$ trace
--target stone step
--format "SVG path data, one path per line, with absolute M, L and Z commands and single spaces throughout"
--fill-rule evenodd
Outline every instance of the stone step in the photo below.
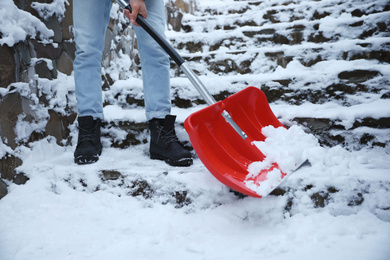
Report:
M 114 120 L 110 121 L 104 121 L 102 124 L 102 142 L 111 147 L 123 149 L 133 146 L 143 144 L 147 144 L 149 141 L 149 135 L 150 135 L 147 123 L 145 122 L 137 122 L 129 120 Z M 192 151 L 192 148 L 189 141 L 188 137 L 181 132 L 184 132 L 184 127 L 183 123 L 178 122 L 177 124 L 176 131 L 179 139 L 187 150 Z
M 339 80 L 337 83 L 331 82 L 327 85 L 319 87 L 310 88 L 310 85 L 316 85 L 312 82 L 297 82 L 301 85 L 305 85 L 305 88 L 296 88 L 291 86 L 297 83 L 294 78 L 275 78 L 264 81 L 260 80 L 256 83 L 266 95 L 269 103 L 280 102 L 285 102 L 292 105 L 300 105 L 305 102 L 309 102 L 317 104 L 323 104 L 329 102 L 334 102 L 349 106 L 356 104 L 355 97 L 367 94 L 379 96 L 377 98 L 390 99 L 390 89 L 385 89 L 381 86 L 386 84 L 386 80 L 381 78 L 381 73 L 375 70 L 365 69 L 358 69 L 356 70 L 340 72 L 338 76 Z M 205 102 L 192 85 L 188 81 L 186 86 L 181 85 L 183 81 L 177 81 L 173 80 L 171 89 L 173 106 L 180 108 L 190 108 L 205 104 Z M 118 93 L 114 99 L 105 99 L 104 106 L 114 105 L 126 109 L 130 109 L 144 107 L 143 95 L 136 91 L 124 91 Z M 249 85 L 245 80 L 238 77 L 231 80 L 221 76 L 221 84 L 226 86 L 219 87 L 220 90 L 212 90 L 212 95 L 218 102 L 233 94 L 240 89 Z M 379 83 L 376 87 L 366 83 L 375 78 Z M 213 80 L 203 82 L 207 86 L 213 85 Z M 227 90 L 230 86 L 231 91 Z
M 324 29 L 314 22 L 308 22 L 307 24 L 293 23 L 286 23 L 275 25 L 270 25 L 259 27 L 254 27 L 248 26 L 231 30 L 216 29 L 211 32 L 191 32 L 186 34 L 186 37 L 180 37 L 180 33 L 170 32 L 168 36 L 175 47 L 179 50 L 189 53 L 200 53 L 209 51 L 226 50 L 239 50 L 247 48 L 251 46 L 266 46 L 295 45 L 311 43 L 331 43 L 348 39 L 353 40 L 357 39 L 362 40 L 368 40 L 374 36 L 375 38 L 382 37 L 388 37 L 390 34 L 390 22 L 386 20 L 390 13 L 374 14 L 372 16 L 378 16 L 376 25 L 373 25 L 368 17 L 356 19 L 351 18 L 349 22 L 341 22 L 336 26 L 341 28 L 345 31 L 351 29 L 349 34 L 343 33 L 342 38 L 338 30 Z M 364 22 L 366 18 L 370 22 Z M 212 33 L 212 38 L 209 34 Z M 347 39 L 345 35 L 348 35 Z
M 252 8 L 260 5 L 264 2 L 262 1 L 245 0 L 243 1 L 238 1 L 230 2 L 229 5 L 221 7 L 220 5 L 217 5 L 213 7 L 211 6 L 201 8 L 195 13 L 201 17 L 206 16 L 232 15 L 236 15 L 237 14 L 242 15 L 253 10 Z
M 310 67 L 322 61 L 329 60 L 340 60 L 351 61 L 361 59 L 372 60 L 376 60 L 382 63 L 390 63 L 390 40 L 384 39 L 382 43 L 378 45 L 378 39 L 374 38 L 371 40 L 342 40 L 335 43 L 320 44 L 314 43 L 309 45 L 291 46 L 292 45 L 252 48 L 228 51 L 222 53 L 221 51 L 212 51 L 208 52 L 191 54 L 187 53 L 182 53 L 183 57 L 194 71 L 201 75 L 212 73 L 219 75 L 227 75 L 261 73 L 267 73 L 274 72 L 278 66 L 285 68 L 292 60 L 296 60 L 306 67 Z M 185 76 L 178 68 L 175 76 Z M 170 68 L 177 69 L 176 65 L 172 60 Z M 347 50 L 342 46 L 349 46 Z
M 359 23 L 370 15 L 390 11 L 390 4 L 383 1 L 373 2 L 369 0 L 359 1 L 361 0 L 351 0 L 349 1 L 339 1 L 339 3 L 332 3 L 325 1 L 318 1 L 314 6 L 312 2 L 300 1 L 286 1 L 276 6 L 272 6 L 270 2 L 264 1 L 238 1 L 232 2 L 227 6 L 214 5 L 205 6 L 201 6 L 200 10 L 193 15 L 186 14 L 183 18 L 182 23 L 182 27 L 186 32 L 197 31 L 209 32 L 218 29 L 223 29 L 227 30 L 245 26 L 263 26 L 268 24 L 289 23 L 306 20 L 315 23 L 322 19 L 330 17 L 333 19 L 346 15 L 362 19 L 355 22 Z M 223 19 L 219 18 L 223 15 Z
M 321 118 L 307 117 L 295 117 L 292 121 L 302 126 L 310 133 L 316 136 L 321 145 L 332 147 L 338 145 L 340 145 L 348 149 L 360 150 L 364 147 L 368 148 L 379 147 L 385 147 L 390 141 L 390 137 L 388 134 L 390 127 L 390 117 L 374 118 L 368 117 L 360 118 L 356 118 L 351 127 L 347 129 L 340 120 L 329 119 L 325 117 Z M 102 133 L 103 143 L 111 147 L 125 149 L 131 146 L 149 143 L 149 131 L 146 123 L 140 123 L 132 121 L 120 120 L 122 121 L 115 121 L 103 122 Z M 185 148 L 191 151 L 192 149 L 187 136 L 182 137 L 187 134 L 179 134 L 185 130 L 182 123 L 177 126 L 179 139 L 183 142 Z
M 308 67 L 326 60 L 338 60 L 375 59 L 384 63 L 390 63 L 389 21 L 385 19 L 389 13 L 389 5 L 383 6 L 367 1 L 340 1 L 341 5 L 337 7 L 331 6 L 320 8 L 323 13 L 305 9 L 305 2 L 291 0 L 276 6 L 267 6 L 267 1 L 236 1 L 222 10 L 218 10 L 211 8 L 203 10 L 204 14 L 196 18 L 186 15 L 183 21 L 184 31 L 188 31 L 183 38 L 183 33 L 167 32 L 168 37 L 194 70 L 202 76 L 211 74 L 222 76 L 218 83 L 226 86 L 212 86 L 217 80 L 206 81 L 207 85 L 211 85 L 213 97 L 217 100 L 222 100 L 246 86 L 253 84 L 263 89 L 270 103 L 282 102 L 299 106 L 305 102 L 319 103 L 334 102 L 348 107 L 354 105 L 354 100 L 350 97 L 375 93 L 383 99 L 390 99 L 390 90 L 368 87 L 365 82 L 379 76 L 379 71 L 362 68 L 354 71 L 340 71 L 339 77 L 340 83 L 330 83 L 326 86 L 311 86 L 312 82 L 302 82 L 305 88 L 299 89 L 293 87 L 295 83 L 294 77 L 277 77 L 271 75 L 278 66 L 286 68 L 293 59 Z M 144 144 L 147 138 L 145 123 L 129 120 L 108 120 L 104 125 L 104 137 L 110 140 L 114 147 L 124 148 L 131 145 Z M 182 81 L 183 73 L 177 70 L 172 82 L 172 100 L 174 108 L 196 110 L 200 107 L 204 107 L 205 103 L 196 91 L 186 85 L 183 90 Z M 144 108 L 142 88 L 138 82 L 134 89 L 120 89 L 107 91 L 104 106 L 117 106 L 124 109 L 140 109 Z M 389 128 L 386 118 L 374 119 L 357 117 L 352 130 L 361 129 L 351 136 L 365 140 L 367 144 L 383 144 L 382 140 L 376 140 L 369 131 L 364 131 L 365 126 L 371 129 L 376 127 Z M 353 28 L 356 32 L 342 39 L 336 34 L 325 35 L 318 21 L 322 19 L 333 19 L 348 12 L 352 14 L 337 24 L 346 28 Z M 352 138 L 323 138 L 323 140 L 334 140 L 326 145 L 343 144 L 352 145 Z M 338 135 L 347 137 L 351 129 L 340 128 Z M 269 73 L 269 79 L 256 79 L 257 75 Z M 364 12 L 358 10 L 361 5 L 372 5 Z M 225 21 L 217 18 L 224 13 Z M 304 122 L 317 119 L 298 119 Z M 334 12 L 335 8 L 345 8 L 338 12 Z M 335 136 L 329 131 L 323 135 Z M 279 15 L 283 13 L 287 17 L 283 19 Z M 305 15 L 305 12 L 312 12 L 311 16 Z M 324 5 L 327 1 L 322 1 L 318 5 Z M 337 128 L 337 121 L 331 124 Z M 353 7 L 348 3 L 357 3 Z M 389 83 L 378 81 L 384 85 Z M 343 49 L 342 45 L 349 46 Z M 113 82 L 104 87 L 109 87 Z M 123 133 L 117 136 L 117 132 Z
M 349 149 L 354 149 L 358 150 L 364 147 L 385 147 L 390 141 L 390 136 L 388 135 L 390 127 L 390 118 L 386 117 L 374 119 L 375 118 L 368 117 L 356 119 L 351 128 L 346 129 L 339 120 L 333 120 L 325 118 L 294 118 L 293 121 L 304 126 L 307 130 L 318 138 L 319 142 L 323 145 L 332 147 L 338 145 L 344 146 Z

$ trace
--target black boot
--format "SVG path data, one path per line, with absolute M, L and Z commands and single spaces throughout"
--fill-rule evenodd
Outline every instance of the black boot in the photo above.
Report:
M 176 116 L 168 115 L 163 119 L 153 119 L 149 121 L 149 128 L 151 132 L 150 149 L 150 159 L 156 159 L 163 160 L 167 163 L 172 166 L 190 166 L 193 162 L 191 153 L 185 149 L 178 139 L 176 135 L 174 125 Z
M 101 126 L 101 120 L 99 119 L 94 120 L 92 116 L 87 116 L 78 118 L 79 130 L 78 143 L 76 149 L 74 153 L 74 159 L 75 163 L 80 164 L 88 164 L 96 162 L 101 154 L 102 150 L 102 146 L 100 138 L 101 136 L 100 128 Z

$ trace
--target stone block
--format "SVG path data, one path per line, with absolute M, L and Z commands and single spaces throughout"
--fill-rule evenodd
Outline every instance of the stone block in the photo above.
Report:
M 349 71 L 344 71 L 340 73 L 339 72 L 338 78 L 342 79 L 343 80 L 347 80 L 354 83 L 360 83 L 366 81 L 375 77 L 379 75 L 381 75 L 380 72 L 373 70 L 367 70 L 355 69 L 357 70 Z
M 76 114 L 72 114 L 68 116 L 64 116 L 60 115 L 53 110 L 48 110 L 50 117 L 46 126 L 45 131 L 45 135 L 48 136 L 52 136 L 56 138 L 56 141 L 58 145 L 63 145 L 61 141 L 65 139 L 69 138 L 70 131 L 68 127 L 71 123 L 72 125 L 75 120 L 77 115 Z
M 61 24 L 57 16 L 53 15 L 45 21 L 44 22 L 47 27 L 48 28 L 54 31 L 54 36 L 53 41 L 56 43 L 61 43 L 63 39 L 62 28 Z
M 65 12 L 64 17 L 61 22 L 63 40 L 69 40 L 73 38 L 74 38 L 73 31 L 73 15 L 72 11 L 73 7 L 73 2 L 72 0 L 68 0 L 69 5 L 65 5 Z
M 1 110 L 0 119 L 0 135 L 2 138 L 7 140 L 7 144 L 13 149 L 15 149 L 17 145 L 15 141 L 16 135 L 14 129 L 18 120 L 18 116 L 22 113 L 26 115 L 25 120 L 30 122 L 37 117 L 34 112 L 31 108 L 32 101 L 27 99 L 28 98 L 23 97 L 18 93 L 10 93 L 3 98 L 0 102 L 0 112 Z
M 64 41 L 62 44 L 63 48 L 63 51 L 65 51 L 73 61 L 75 58 L 76 46 L 74 41 Z
M 16 168 L 20 166 L 22 163 L 21 159 L 12 155 L 7 153 L 6 155 L 1 158 L 0 159 L 1 178 L 9 180 L 13 180 L 16 174 Z
M 17 64 L 15 58 L 16 53 L 14 48 L 3 45 L 5 46 L 0 46 L 0 87 L 6 88 L 10 83 L 16 82 L 16 66 Z
M 7 188 L 7 186 L 5 182 L 1 179 L 0 180 L 0 200 L 8 193 Z
M 56 60 L 57 70 L 69 76 L 72 73 L 73 69 L 73 61 L 71 57 L 69 56 L 67 52 L 63 51 L 59 58 Z
M 38 0 L 14 0 L 15 5 L 20 9 L 30 13 L 35 16 L 39 18 L 39 16 L 37 12 L 31 7 L 32 2 L 38 2 L 36 1 Z M 39 2 L 43 2 L 39 0 L 37 1 Z
M 175 6 L 182 11 L 187 13 L 191 13 L 193 14 L 197 7 L 196 5 L 196 1 L 194 0 L 185 1 L 183 0 L 177 0 L 173 1 L 171 0 L 170 3 L 171 5 Z
M 111 47 L 111 45 L 114 40 L 115 43 L 115 34 L 108 28 L 106 31 L 105 42 L 105 46 L 103 51 L 103 55 L 102 56 L 104 60 L 110 53 Z
M 174 8 L 167 6 L 166 8 L 167 14 L 167 18 L 168 24 L 170 24 L 173 30 L 178 32 L 181 30 L 181 26 L 182 22 L 183 14 Z
M 13 182 L 18 185 L 23 185 L 30 179 L 23 173 L 17 173 L 14 177 Z
M 114 170 L 102 170 L 101 173 L 101 178 L 105 181 L 117 180 L 121 178 L 123 178 L 123 176 L 121 172 Z
M 37 58 L 43 58 L 54 59 L 58 58 L 61 54 L 62 50 L 62 45 L 44 44 L 40 43 L 33 39 L 30 39 L 29 42 L 30 42 L 35 53 L 33 55 Z
M 19 65 L 21 70 L 25 70 L 30 66 L 31 62 L 31 56 L 29 43 L 27 41 L 23 41 L 18 43 L 14 45 L 19 61 Z
M 41 60 L 34 65 L 35 70 L 35 74 L 37 74 L 39 78 L 53 79 L 52 73 L 50 69 L 48 67 L 46 62 Z

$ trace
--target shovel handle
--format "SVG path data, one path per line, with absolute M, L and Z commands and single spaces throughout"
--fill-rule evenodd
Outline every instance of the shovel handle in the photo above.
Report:
M 177 52 L 168 42 L 165 38 L 166 37 L 161 37 L 157 31 L 150 25 L 144 17 L 139 14 L 138 13 L 136 20 L 137 23 L 155 40 L 168 54 L 175 62 L 179 67 L 185 62 L 184 60 Z M 130 10 L 130 14 L 132 11 L 132 9 L 130 5 L 125 2 L 129 2 L 128 1 L 120 0 L 116 0 L 117 3 L 124 9 Z
M 216 103 L 216 101 L 198 77 L 185 61 L 166 39 L 166 38 L 160 35 L 148 22 L 145 18 L 138 14 L 136 20 L 137 23 L 156 41 L 183 71 L 191 82 L 202 96 L 208 105 L 212 105 Z M 235 130 L 244 140 L 248 137 L 233 120 L 227 111 L 223 111 L 222 115 L 225 119 Z M 128 1 L 122 0 L 114 0 L 119 4 L 122 9 L 126 9 L 132 12 L 132 8 L 128 3 Z

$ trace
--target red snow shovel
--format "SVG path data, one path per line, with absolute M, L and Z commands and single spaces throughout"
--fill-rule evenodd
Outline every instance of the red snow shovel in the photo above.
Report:
M 254 162 L 262 161 L 266 158 L 257 147 L 252 144 L 253 141 L 264 141 L 265 137 L 261 132 L 262 128 L 266 126 L 283 127 L 271 110 L 263 92 L 255 87 L 249 87 L 217 103 L 203 84 L 182 58 L 166 39 L 159 35 L 143 17 L 138 15 L 136 22 L 153 37 L 183 71 L 206 101 L 209 106 L 190 115 L 185 121 L 185 128 L 189 135 L 191 143 L 200 159 L 210 172 L 221 182 L 235 191 L 254 197 L 262 197 L 258 193 L 246 185 L 248 180 L 259 187 L 267 178 L 267 174 L 279 166 L 275 163 L 268 169 L 263 170 L 256 176 L 247 177 L 249 165 Z M 123 0 L 115 0 L 122 8 L 132 11 L 131 7 Z M 281 171 L 281 180 L 286 174 Z

